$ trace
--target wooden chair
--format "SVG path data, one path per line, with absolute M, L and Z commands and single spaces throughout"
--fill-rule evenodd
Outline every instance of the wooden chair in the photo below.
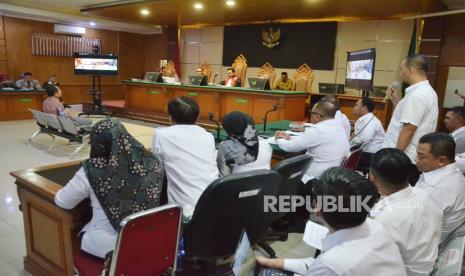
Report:
M 234 67 L 236 76 L 241 79 L 242 83 L 242 86 L 244 86 L 246 76 L 247 66 L 247 61 L 243 54 L 240 54 L 234 61 L 232 65 L 232 67 L 233 69 Z
M 259 69 L 258 76 L 259 77 L 264 77 L 268 78 L 269 82 L 271 87 L 274 88 L 274 83 L 276 75 L 275 69 L 272 65 L 267 62 Z
M 298 67 L 296 72 L 294 75 L 294 80 L 293 89 L 291 90 L 298 91 L 304 91 L 310 94 L 312 85 L 314 79 L 314 75 L 312 70 L 306 63 Z M 309 103 L 309 96 L 305 102 Z
M 208 83 L 211 83 L 211 79 L 212 71 L 210 64 L 209 64 L 206 62 L 204 62 L 200 67 L 202 74 L 207 76 L 208 78 Z
M 169 77 L 174 78 L 176 75 L 176 71 L 175 64 L 171 61 L 170 61 L 164 66 L 163 71 L 163 76 L 165 77 Z

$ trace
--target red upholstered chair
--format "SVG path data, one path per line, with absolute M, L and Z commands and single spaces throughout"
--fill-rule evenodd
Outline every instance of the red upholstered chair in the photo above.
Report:
M 115 249 L 113 253 L 110 271 L 110 275 L 160 275 L 163 273 L 168 272 L 174 275 L 178 245 L 182 213 L 182 209 L 178 206 L 173 204 L 169 204 L 134 214 L 127 217 L 122 221 L 120 225 Z M 75 266 L 80 276 L 99 276 L 103 268 L 103 263 L 92 257 L 85 254 L 79 254 L 75 259 Z
M 341 165 L 342 168 L 346 168 L 350 169 L 357 170 L 358 166 L 362 154 L 362 150 L 363 149 L 359 148 L 352 151 L 348 154 L 344 160 Z

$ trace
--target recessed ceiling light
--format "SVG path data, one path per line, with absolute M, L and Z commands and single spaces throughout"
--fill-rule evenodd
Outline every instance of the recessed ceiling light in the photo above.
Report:
M 195 9 L 199 10 L 203 9 L 203 4 L 201 3 L 195 3 L 194 6 Z
M 235 6 L 236 2 L 233 0 L 228 0 L 227 2 L 226 0 L 226 5 L 230 7 Z
M 94 22 L 90 22 L 91 27 L 92 26 L 95 26 L 97 24 Z
M 150 14 L 150 11 L 147 9 L 142 9 L 141 8 L 140 13 L 145 16 Z

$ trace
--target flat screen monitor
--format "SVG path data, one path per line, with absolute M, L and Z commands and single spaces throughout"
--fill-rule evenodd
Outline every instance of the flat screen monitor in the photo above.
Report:
M 104 54 L 82 53 L 74 53 L 74 70 L 75 74 L 84 75 L 118 75 L 118 57 L 114 54 Z
M 268 79 L 269 78 L 251 77 L 249 75 L 248 79 L 249 85 L 251 89 L 262 90 L 269 90 L 271 89 L 270 86 Z
M 188 83 L 192 85 L 203 86 L 209 85 L 208 84 L 208 80 L 207 76 L 201 75 L 188 75 Z
M 361 50 L 360 51 L 348 52 L 346 73 L 345 84 L 346 87 L 356 89 L 363 89 L 370 90 L 373 84 L 375 66 L 376 52 L 374 48 L 369 49 Z
M 162 78 L 159 72 L 146 72 L 144 76 L 144 80 L 150 82 L 163 82 Z

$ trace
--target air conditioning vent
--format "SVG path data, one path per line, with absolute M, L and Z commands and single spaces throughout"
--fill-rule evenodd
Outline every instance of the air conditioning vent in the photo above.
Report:
M 54 33 L 61 34 L 66 34 L 77 35 L 81 36 L 85 34 L 87 28 L 74 26 L 64 25 L 54 24 Z

